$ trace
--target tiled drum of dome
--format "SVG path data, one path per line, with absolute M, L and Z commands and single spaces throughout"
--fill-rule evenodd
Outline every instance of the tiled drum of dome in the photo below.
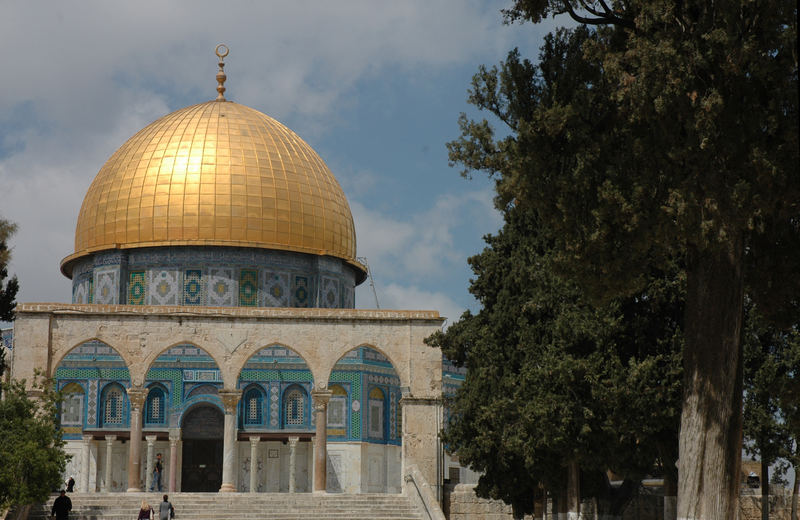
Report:
M 251 269 L 240 269 L 239 288 L 239 306 L 250 306 L 255 307 L 258 303 L 258 271 Z
M 133 305 L 144 305 L 146 301 L 146 286 L 145 271 L 131 271 L 129 275 L 128 296 L 128 304 Z
M 263 305 L 267 307 L 288 307 L 290 291 L 289 286 L 289 274 L 284 272 L 278 272 L 267 270 L 264 273 L 262 289 L 263 299 Z
M 321 307 L 330 308 L 335 308 L 339 307 L 339 300 L 338 279 L 327 277 L 322 277 L 322 298 Z
M 110 266 L 108 267 L 102 267 L 94 269 L 94 288 L 97 292 L 94 296 L 94 303 L 101 304 L 114 304 L 118 303 L 119 287 L 119 268 Z
M 183 305 L 203 305 L 203 290 L 202 271 L 199 269 L 189 269 L 184 272 L 183 289 Z
M 209 268 L 207 284 L 207 297 L 208 305 L 213 306 L 233 306 L 237 289 L 237 285 L 233 277 L 233 268 Z
M 154 305 L 179 305 L 179 294 L 181 293 L 180 280 L 180 275 L 178 271 L 168 270 L 151 270 L 147 272 L 148 274 L 148 282 L 147 299 L 149 304 Z
M 303 276 L 294 276 L 293 299 L 292 306 L 304 308 L 310 306 L 309 300 L 310 296 L 309 292 L 310 290 L 308 280 L 308 278 Z

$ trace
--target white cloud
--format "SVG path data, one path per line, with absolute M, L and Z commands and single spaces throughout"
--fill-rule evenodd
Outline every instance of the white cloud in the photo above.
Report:
M 401 310 L 437 310 L 441 316 L 446 317 L 448 324 L 458 319 L 465 309 L 444 292 L 435 292 L 422 289 L 417 286 L 407 286 L 394 283 L 390 283 L 384 287 L 377 286 L 379 302 L 382 309 Z M 359 308 L 375 308 L 375 301 L 368 281 L 357 288 L 357 303 Z
M 409 281 L 429 280 L 442 275 L 455 267 L 462 266 L 471 252 L 462 250 L 457 236 L 459 228 L 466 228 L 479 235 L 499 229 L 501 217 L 492 204 L 492 193 L 489 189 L 458 194 L 446 194 L 437 198 L 430 210 L 410 215 L 405 219 L 397 219 L 368 208 L 357 202 L 351 202 L 358 240 L 358 255 L 367 257 L 377 276 Z

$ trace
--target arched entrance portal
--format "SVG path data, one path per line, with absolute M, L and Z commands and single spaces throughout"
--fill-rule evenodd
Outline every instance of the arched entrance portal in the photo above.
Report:
M 182 454 L 183 459 L 182 468 L 181 491 L 188 492 L 218 492 L 222 483 L 223 447 L 224 417 L 222 412 L 214 405 L 200 405 L 188 412 L 184 418 L 182 428 L 183 449 Z

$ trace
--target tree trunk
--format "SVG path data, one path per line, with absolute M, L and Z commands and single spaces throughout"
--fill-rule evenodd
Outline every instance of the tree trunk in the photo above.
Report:
M 677 484 L 672 476 L 666 475 L 664 477 L 664 506 L 663 510 L 664 520 L 677 520 Z
M 742 359 L 741 330 L 743 310 L 743 257 L 741 240 L 730 239 L 728 249 L 690 250 L 687 257 L 687 291 L 684 357 L 684 391 L 679 450 L 678 516 L 682 520 L 739 519 L 738 495 L 741 454 L 742 408 Z
M 568 466 L 568 474 L 567 497 L 568 509 L 567 520 L 579 520 L 580 516 L 580 469 L 577 461 L 571 461 Z
M 770 507 L 769 502 L 770 495 L 769 482 L 769 465 L 762 457 L 761 466 L 761 516 L 762 520 L 769 520 L 769 512 Z
M 794 483 L 792 496 L 791 511 L 791 520 L 800 520 L 798 517 L 798 500 L 800 493 L 800 464 L 794 465 Z

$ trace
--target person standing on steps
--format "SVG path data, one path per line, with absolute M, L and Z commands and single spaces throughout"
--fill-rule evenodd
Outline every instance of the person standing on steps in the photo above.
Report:
M 70 493 L 74 492 L 74 487 L 75 481 L 74 479 L 71 475 L 66 482 L 66 492 Z
M 159 520 L 169 520 L 175 517 L 173 505 L 168 501 L 168 495 L 165 494 L 161 503 L 159 507 Z
M 163 467 L 160 452 L 156 456 L 156 460 L 154 466 L 153 473 L 153 477 L 151 485 L 150 491 L 154 491 L 155 487 L 160 493 L 162 490 L 162 485 L 161 478 Z
M 142 500 L 140 509 L 137 520 L 152 520 L 153 513 L 152 509 L 146 500 Z
M 55 499 L 51 511 L 51 517 L 55 517 L 56 520 L 68 520 L 72 505 L 70 498 L 66 496 L 66 492 L 62 489 L 60 492 L 60 496 Z

